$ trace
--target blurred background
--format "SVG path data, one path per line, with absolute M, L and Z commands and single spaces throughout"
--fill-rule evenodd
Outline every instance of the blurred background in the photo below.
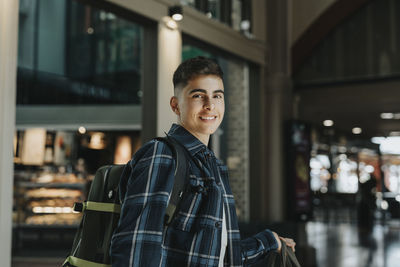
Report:
M 198 55 L 214 58 L 225 72 L 226 114 L 220 129 L 212 136 L 210 145 L 220 159 L 228 166 L 243 238 L 267 227 L 297 240 L 296 254 L 302 266 L 367 267 L 397 267 L 400 256 L 400 1 L 392 0 L 183 0 L 179 1 L 167 0 L 3 0 L 0 6 L 0 126 L 1 151 L 0 195 L 1 257 L 8 266 L 59 266 L 68 255 L 81 215 L 72 211 L 73 203 L 85 200 L 96 169 L 104 164 L 125 164 L 140 146 L 155 136 L 162 136 L 176 119 L 169 107 L 169 98 L 173 95 L 172 74 L 181 61 Z

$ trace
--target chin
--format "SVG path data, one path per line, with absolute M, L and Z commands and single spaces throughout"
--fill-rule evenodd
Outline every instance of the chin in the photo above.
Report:
M 206 135 L 207 134 L 211 134 L 210 135 L 215 133 L 218 128 L 219 127 L 214 127 L 216 128 L 209 128 L 204 131 Z

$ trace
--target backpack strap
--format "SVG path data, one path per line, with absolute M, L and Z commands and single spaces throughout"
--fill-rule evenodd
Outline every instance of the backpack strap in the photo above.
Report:
M 175 176 L 174 183 L 170 198 L 169 203 L 166 209 L 166 212 L 164 220 L 164 225 L 169 225 L 172 221 L 176 214 L 179 209 L 178 208 L 184 192 L 186 188 L 187 180 L 189 169 L 189 160 L 191 156 L 185 147 L 174 138 L 168 135 L 165 137 L 159 137 L 155 139 L 165 143 L 172 149 L 173 155 L 176 160 Z
M 82 203 L 75 203 L 73 209 L 74 211 L 79 212 L 83 212 L 86 210 L 91 210 L 103 212 L 107 212 L 118 213 L 118 215 L 121 211 L 121 205 L 119 204 L 101 202 L 87 201 L 86 201 Z

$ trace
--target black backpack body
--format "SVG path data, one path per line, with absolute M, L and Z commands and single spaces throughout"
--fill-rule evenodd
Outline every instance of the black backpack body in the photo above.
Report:
M 124 165 L 108 165 L 99 168 L 96 172 L 95 177 L 90 188 L 87 201 L 80 203 L 75 203 L 74 210 L 84 213 L 75 237 L 70 254 L 63 264 L 63 267 L 111 267 L 111 258 L 109 254 L 111 240 L 114 230 L 117 226 L 120 215 L 121 207 L 121 202 L 119 198 L 119 184 L 120 178 L 124 175 L 128 175 L 124 171 L 128 172 Z M 179 208 L 179 203 L 187 183 L 186 179 L 189 168 L 188 162 L 190 155 L 184 146 L 170 136 L 163 138 L 155 138 L 165 143 L 171 148 L 174 157 L 176 161 L 175 177 L 174 184 L 164 220 L 164 224 L 167 225 L 171 222 Z

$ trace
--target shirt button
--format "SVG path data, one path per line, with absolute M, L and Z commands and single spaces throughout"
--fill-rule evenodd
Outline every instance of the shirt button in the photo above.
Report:
M 222 223 L 218 221 L 215 223 L 215 227 L 220 228 L 221 224 Z

